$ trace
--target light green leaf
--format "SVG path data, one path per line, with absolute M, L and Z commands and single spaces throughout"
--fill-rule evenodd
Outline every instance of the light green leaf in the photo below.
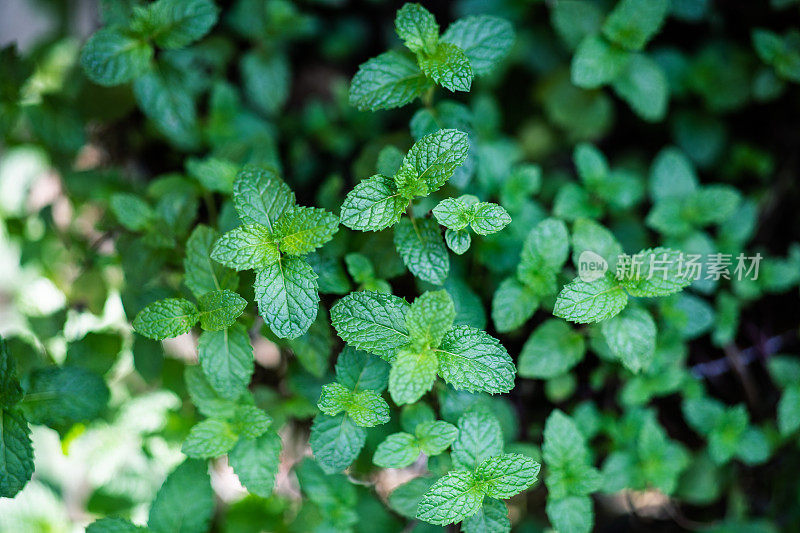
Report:
M 656 326 L 651 316 L 646 310 L 636 307 L 632 307 L 625 310 L 617 316 L 601 323 L 601 331 L 612 353 L 619 358 L 626 367 L 633 372 L 637 373 L 648 368 L 653 358 L 655 350 Z
M 566 373 L 583 359 L 585 352 L 585 347 L 583 336 L 574 330 L 564 321 L 556 319 L 550 319 L 541 324 L 530 336 L 523 346 L 518 362 L 519 366 L 519 375 L 527 378 L 551 379 Z
M 662 120 L 666 114 L 669 96 L 668 80 L 661 66 L 644 54 L 633 54 L 623 69 L 615 79 L 613 83 L 613 87 L 618 96 L 627 102 L 633 110 L 644 120 L 654 122 Z
M 203 187 L 209 191 L 231 194 L 233 189 L 233 183 L 236 177 L 238 170 L 238 166 L 229 160 L 215 157 L 207 157 L 203 159 L 191 158 L 186 161 L 185 165 L 187 173 L 198 181 Z
M 406 345 L 410 340 L 404 317 L 410 306 L 399 297 L 370 291 L 353 292 L 342 298 L 331 310 L 331 321 L 339 336 L 347 343 L 358 349 L 367 351 L 389 360 L 393 357 L 399 347 Z
M 461 521 L 465 518 L 473 515 L 480 510 L 484 495 L 474 474 L 468 471 L 451 471 L 437 481 L 425 494 L 419 504 L 416 517 L 426 522 L 437 525 L 445 525 Z
M 468 135 L 464 132 L 454 129 L 443 129 L 434 133 L 427 135 L 415 143 L 404 158 L 403 165 L 414 170 L 416 178 L 426 182 L 429 194 L 441 188 L 453 174 L 456 168 L 463 164 L 466 160 L 469 147 Z
M 499 423 L 496 417 L 487 411 L 479 409 L 472 409 L 461 415 L 458 421 L 458 435 L 452 446 L 451 455 L 454 467 L 469 470 L 475 470 L 482 462 L 491 457 L 499 455 L 503 452 L 503 437 Z
M 228 461 L 241 482 L 250 493 L 263 498 L 267 498 L 271 495 L 279 467 L 279 461 L 282 444 L 279 435 L 274 431 L 268 431 L 256 438 L 241 438 L 228 455 Z
M 272 419 L 260 408 L 254 405 L 238 405 L 230 422 L 233 431 L 242 438 L 255 438 L 260 436 L 265 433 L 272 423 Z
M 782 436 L 787 436 L 800 429 L 800 386 L 794 385 L 784 390 L 779 401 L 777 409 L 777 418 L 779 430 Z
M 342 205 L 340 218 L 342 224 L 352 229 L 363 231 L 377 231 L 393 225 L 399 220 L 409 201 L 400 195 L 392 178 L 380 175 L 375 175 L 360 182 L 347 195 Z
M 406 348 L 399 351 L 392 365 L 389 377 L 389 391 L 394 402 L 399 405 L 415 402 L 432 387 L 436 377 L 439 362 L 435 353 L 427 349 L 415 349 Z
M 520 258 L 520 269 L 523 273 L 528 268 L 539 268 L 544 267 L 556 270 L 562 267 L 568 256 L 570 243 L 567 228 L 563 221 L 553 218 L 548 218 L 538 223 L 527 235 Z
M 206 331 L 201 334 L 198 345 L 198 356 L 201 367 L 209 383 L 221 397 L 232 400 L 239 398 L 249 385 L 254 368 L 254 360 L 253 351 L 247 330 L 240 324 L 236 324 L 231 327 L 220 331 Z
M 583 143 L 577 144 L 572 156 L 579 175 L 582 181 L 588 185 L 600 183 L 608 177 L 610 171 L 608 163 L 605 157 L 597 147 L 589 143 Z
M 604 259 L 609 269 L 613 273 L 619 257 L 622 253 L 622 247 L 610 230 L 594 220 L 583 218 L 578 218 L 573 225 L 572 242 L 572 262 L 581 271 L 582 254 L 586 251 L 591 252 Z M 597 259 L 590 256 L 591 260 Z
M 357 457 L 364 445 L 366 437 L 366 430 L 356 425 L 344 412 L 334 417 L 321 414 L 314 418 L 309 441 L 311 448 L 318 463 L 326 473 L 334 473 L 342 470 L 351 464 Z
M 467 56 L 458 46 L 441 41 L 433 53 L 423 55 L 417 59 L 422 72 L 439 85 L 451 91 L 469 92 L 474 74 Z
M 464 17 L 450 25 L 440 39 L 443 42 L 454 44 L 464 52 L 468 58 L 475 75 L 485 75 L 492 71 L 510 50 L 514 42 L 514 31 L 512 25 L 507 21 L 497 17 L 485 15 Z
M 652 200 L 657 201 L 669 198 L 683 198 L 694 192 L 698 186 L 698 180 L 692 163 L 684 153 L 673 147 L 667 147 L 659 152 L 651 165 L 649 180 L 649 192 Z
M 454 442 L 458 434 L 458 429 L 453 425 L 443 421 L 434 420 L 419 423 L 416 427 L 415 432 L 420 448 L 427 456 L 434 456 L 442 453 Z
M 84 71 L 89 78 L 96 83 L 106 86 L 120 85 L 131 81 L 148 70 L 153 56 L 153 48 L 145 41 L 123 34 L 119 30 L 111 28 L 105 28 L 95 32 L 82 49 L 80 61 Z
M 592 530 L 594 523 L 594 515 L 592 505 L 592 500 L 587 496 L 571 496 L 558 499 L 548 498 L 546 506 L 546 511 L 548 518 L 555 529 L 560 533 L 588 533 Z
M 628 296 L 620 286 L 607 276 L 588 283 L 578 278 L 563 287 L 557 298 L 553 311 L 554 315 L 576 323 L 587 323 L 598 322 L 617 315 L 627 304 Z
M 136 332 L 146 337 L 156 340 L 160 340 L 170 337 L 175 337 L 188 332 L 196 324 L 200 317 L 197 307 L 192 303 L 182 298 L 169 298 L 151 303 L 139 312 L 133 322 L 133 326 Z
M 137 11 L 131 26 L 152 37 L 159 47 L 170 49 L 182 48 L 198 40 L 208 33 L 216 22 L 219 11 L 213 0 L 159 0 Z
M 514 387 L 515 367 L 508 353 L 498 341 L 483 331 L 468 326 L 460 325 L 452 328 L 444 337 L 436 353 L 439 359 L 439 375 L 447 382 L 457 389 L 473 392 L 481 391 L 493 394 L 509 392 Z
M 414 301 L 405 317 L 406 325 L 412 340 L 417 343 L 434 348 L 439 346 L 444 335 L 452 328 L 456 313 L 454 303 L 447 291 L 443 290 L 425 292 Z
M 449 272 L 449 256 L 442 238 L 439 225 L 432 219 L 419 219 L 415 221 L 408 219 L 402 219 L 395 228 L 394 237 L 395 246 L 404 263 L 411 273 L 421 280 L 438 285 L 443 284 Z
M 152 208 L 142 199 L 136 195 L 128 193 L 116 193 L 111 196 L 109 205 L 117 220 L 127 229 L 133 231 L 141 231 L 147 229 L 153 222 L 156 217 L 156 215 Z
M 96 520 L 87 526 L 86 533 L 147 533 L 147 528 L 136 526 L 131 522 L 121 518 L 101 518 L 103 519 Z
M 498 232 L 504 228 L 511 222 L 511 218 L 507 211 L 502 207 L 496 204 L 488 202 L 481 202 L 472 206 L 472 220 L 470 224 L 473 231 L 480 235 L 486 235 Z
M 461 230 L 455 230 L 447 229 L 445 232 L 445 241 L 448 247 L 456 254 L 461 255 L 465 253 L 469 248 L 471 244 L 471 236 L 468 230 L 465 229 Z
M 248 53 L 244 54 L 240 62 L 240 68 L 245 94 L 257 109 L 269 115 L 273 115 L 279 112 L 284 106 L 289 96 L 291 80 L 290 64 L 285 54 L 278 52 L 269 53 L 262 50 L 254 50 Z
M 214 509 L 214 493 L 211 486 L 207 465 L 205 461 L 187 459 L 169 475 L 159 490 L 150 509 L 148 525 L 148 529 L 154 533 L 194 533 L 208 530 Z
M 682 262 L 683 253 L 675 250 L 660 247 L 639 252 L 633 257 L 640 267 L 635 269 L 632 265 L 624 268 L 621 264 L 617 266 L 617 275 L 621 285 L 630 295 L 638 297 L 645 297 L 664 296 L 678 292 L 693 282 Z
M 285 211 L 275 224 L 275 235 L 279 240 L 279 247 L 281 252 L 290 255 L 304 255 L 322 246 L 329 241 L 338 230 L 338 217 L 324 209 L 312 207 L 296 206 Z
M 179 147 L 187 150 L 194 149 L 200 142 L 200 127 L 198 123 L 196 104 L 192 94 L 187 88 L 185 79 L 175 70 L 161 69 L 150 70 L 136 78 L 133 86 L 134 92 L 139 109 L 145 114 L 170 141 Z
M 412 435 L 403 432 L 390 435 L 382 442 L 378 446 L 373 457 L 373 463 L 378 466 L 384 468 L 403 468 L 411 464 L 419 457 L 420 449 L 416 438 Z
M 625 67 L 631 54 L 619 48 L 597 35 L 588 35 L 581 43 L 576 51 L 571 64 L 571 80 L 577 86 L 588 89 L 598 88 L 613 81 Z
M 437 46 L 439 35 L 439 27 L 433 15 L 419 4 L 406 3 L 397 12 L 395 20 L 395 30 L 406 46 L 413 52 L 434 52 Z
M 331 383 L 323 386 L 318 406 L 324 413 L 330 416 L 334 416 L 344 410 L 359 427 L 371 427 L 389 422 L 389 406 L 377 392 L 369 390 L 355 392 L 338 383 Z
M 298 257 L 287 256 L 263 270 L 257 272 L 254 287 L 259 312 L 272 331 L 281 338 L 295 339 L 305 333 L 314 321 L 318 311 L 319 298 L 317 280 L 317 276 L 307 262 Z
M 658 32 L 666 17 L 670 5 L 669 0 L 620 0 L 607 18 L 602 29 L 604 35 L 612 41 L 627 49 L 634 50 L 642 50 L 649 40 Z
M 181 451 L 189 457 L 196 458 L 209 458 L 218 457 L 225 454 L 232 449 L 238 440 L 238 436 L 232 429 L 228 423 L 224 421 L 216 419 L 207 419 L 200 422 L 193 427 L 183 444 Z
M 25 486 L 32 476 L 34 470 L 33 457 L 33 450 L 30 438 L 30 429 L 24 416 L 16 409 L 8 410 L 0 408 L 0 497 L 13 498 Z
M 525 490 L 536 482 L 541 465 L 529 457 L 519 454 L 505 454 L 488 458 L 481 463 L 476 470 L 476 475 L 484 486 L 486 495 L 498 499 L 508 499 Z
M 524 324 L 534 313 L 539 305 L 539 299 L 533 291 L 514 278 L 507 278 L 500 285 L 493 295 L 492 304 L 492 319 L 498 332 L 509 332 Z
M 280 178 L 274 169 L 252 166 L 247 166 L 237 175 L 233 188 L 233 196 L 236 210 L 245 224 L 257 223 L 267 227 L 270 233 L 274 233 L 274 225 L 283 212 L 295 204 L 295 195 Z
M 212 256 L 212 247 L 218 235 L 214 229 L 204 225 L 197 225 L 186 242 L 186 256 L 184 260 L 185 277 L 183 281 L 197 299 L 211 291 L 226 289 L 234 292 L 238 286 L 238 277 L 235 272 L 210 260 Z
M 335 366 L 337 381 L 352 391 L 365 390 L 372 390 L 380 393 L 387 388 L 390 366 L 387 362 L 372 354 L 357 350 L 347 345 L 339 356 Z
M 278 261 L 280 255 L 275 238 L 267 228 L 259 224 L 248 224 L 238 227 L 226 233 L 216 241 L 211 252 L 211 258 L 215 261 L 236 270 L 261 269 L 268 267 Z
M 483 504 L 480 511 L 474 515 L 464 519 L 461 526 L 463 533 L 510 533 L 511 529 L 511 522 L 508 513 L 508 508 L 504 502 L 488 497 L 483 499 Z
M 200 324 L 202 328 L 207 331 L 218 331 L 230 327 L 235 323 L 237 318 L 241 315 L 248 302 L 236 293 L 228 290 L 216 290 L 205 294 L 198 299 L 198 305 L 200 312 Z
M 472 219 L 472 211 L 462 198 L 451 198 L 443 199 L 432 211 L 433 215 L 440 224 L 452 230 L 460 230 L 466 228 L 470 223 Z
M 204 374 L 201 368 L 197 366 L 186 366 L 184 374 L 184 378 L 186 386 L 193 404 L 202 414 L 208 417 L 227 418 L 235 417 L 237 406 L 234 400 L 230 400 L 218 394 L 210 384 Z
M 430 86 L 430 82 L 420 70 L 415 61 L 394 51 L 389 51 L 369 60 L 361 65 L 351 83 L 349 94 L 349 103 L 361 110 L 370 110 L 389 109 L 404 106 L 419 96 Z

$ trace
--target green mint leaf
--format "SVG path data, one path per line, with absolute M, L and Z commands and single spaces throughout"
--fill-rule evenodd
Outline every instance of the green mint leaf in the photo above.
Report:
M 315 418 L 312 427 L 309 443 L 316 459 L 321 468 L 327 473 L 339 472 L 351 464 L 356 458 L 365 444 L 366 436 L 366 430 L 356 425 L 344 412 L 334 417 L 319 415 Z
M 589 451 L 586 445 L 584 437 L 578 429 L 572 419 L 559 410 L 554 410 L 548 418 L 545 424 L 542 452 L 543 462 L 548 466 L 548 473 L 546 481 L 550 499 L 558 499 L 571 495 L 583 495 L 596 491 L 600 486 L 602 478 L 598 471 L 591 466 Z
M 121 518 L 101 518 L 103 519 L 96 520 L 87 526 L 86 533 L 147 533 L 147 528 L 136 526 L 131 522 Z
M 198 531 L 208 531 L 214 509 L 214 494 L 211 484 L 206 461 L 187 459 L 169 475 L 155 497 L 149 513 L 148 529 L 154 533 L 168 533 Z
M 131 231 L 141 231 L 150 227 L 156 218 L 155 212 L 146 202 L 136 195 L 127 193 L 116 193 L 110 198 L 109 207 L 118 221 L 127 229 Z
M 347 406 L 346 410 L 351 419 L 360 427 L 372 427 L 384 424 L 388 422 L 390 418 L 389 411 L 389 406 L 379 393 L 371 390 L 364 390 L 353 393 Z
M 338 230 L 338 217 L 324 209 L 312 207 L 296 206 L 285 211 L 275 224 L 275 235 L 278 239 L 281 252 L 290 255 L 304 255 L 311 252 L 327 243 Z
M 725 185 L 709 185 L 701 188 L 686 198 L 680 215 L 692 224 L 703 226 L 714 223 L 720 223 L 726 220 L 736 211 L 741 201 L 741 195 L 735 188 Z
M 480 509 L 484 495 L 474 473 L 467 471 L 451 471 L 437 481 L 425 494 L 419 504 L 416 517 L 426 522 L 437 525 L 445 525 L 458 522 L 477 513 Z
M 594 220 L 583 218 L 578 218 L 573 225 L 572 242 L 572 259 L 575 266 L 580 268 L 582 252 L 589 251 L 605 260 L 612 274 L 619 257 L 622 253 L 622 248 L 612 232 Z M 594 261 L 597 257 L 591 257 Z
M 356 283 L 364 284 L 374 279 L 375 277 L 375 271 L 373 266 L 368 257 L 360 253 L 350 253 L 345 256 L 345 262 L 347 270 L 350 275 Z
M 777 412 L 778 429 L 782 436 L 787 436 L 796 432 L 800 427 L 800 386 L 795 385 L 789 387 L 784 390 L 778 403 Z
M 472 213 L 469 205 L 461 198 L 446 198 L 439 203 L 432 211 L 433 215 L 440 224 L 452 230 L 460 230 L 466 228 L 472 220 Z
M 393 179 L 382 175 L 375 175 L 360 182 L 347 195 L 342 205 L 340 217 L 341 223 L 352 229 L 363 231 L 377 231 L 394 225 L 400 218 L 408 203 L 407 199 L 401 196 L 396 187 Z
M 149 69 L 153 55 L 153 48 L 146 42 L 125 34 L 117 30 L 108 28 L 97 31 L 87 42 L 82 49 L 80 61 L 85 73 L 93 82 L 106 86 L 120 85 L 131 81 L 145 72 Z
M 505 454 L 485 459 L 477 468 L 475 474 L 484 486 L 487 496 L 499 499 L 508 499 L 525 490 L 535 483 L 540 469 L 540 464 L 529 457 L 519 454 Z
M 631 307 L 614 317 L 601 323 L 601 331 L 612 353 L 619 358 L 630 371 L 637 373 L 643 370 L 647 370 L 654 356 L 655 350 L 656 326 L 650 314 L 642 308 Z
M 472 206 L 472 220 L 470 226 L 474 232 L 480 235 L 486 235 L 498 232 L 504 228 L 511 222 L 511 218 L 507 211 L 502 207 L 496 204 L 488 202 L 481 202 Z
M 420 70 L 415 61 L 397 52 L 389 51 L 369 60 L 361 65 L 351 83 L 349 94 L 349 103 L 361 110 L 369 110 L 390 109 L 404 106 L 422 94 L 430 85 L 429 81 Z
M 229 421 L 234 432 L 241 437 L 248 438 L 255 438 L 260 436 L 266 432 L 272 423 L 272 419 L 260 408 L 253 405 L 238 405 L 235 410 L 233 416 Z
M 508 509 L 505 503 L 492 498 L 486 497 L 479 512 L 471 516 L 464 519 L 461 526 L 463 533 L 510 533 L 511 529 L 511 522 L 508 513 Z
M 541 324 L 530 336 L 523 346 L 518 362 L 520 376 L 531 378 L 550 379 L 564 374 L 570 370 L 583 359 L 585 352 L 585 343 L 582 335 L 574 330 L 564 321 L 556 319 L 550 319 Z
M 184 260 L 185 277 L 183 281 L 197 299 L 206 293 L 217 290 L 226 290 L 235 291 L 238 286 L 238 276 L 231 270 L 210 260 L 214 243 L 218 236 L 216 231 L 206 225 L 198 225 L 187 240 L 186 247 L 186 256 Z
M 451 43 L 441 42 L 433 52 L 423 55 L 418 58 L 419 65 L 424 74 L 430 78 L 437 84 L 453 92 L 458 91 L 469 92 L 474 74 L 467 56 L 459 47 Z
M 23 392 L 15 372 L 15 365 L 5 340 L 0 335 L 0 409 L 5 408 L 13 408 L 22 398 Z
M 596 279 L 590 283 L 577 278 L 563 287 L 557 298 L 553 311 L 554 315 L 576 323 L 587 323 L 598 322 L 615 316 L 627 305 L 628 297 L 620 285 L 607 276 Z
M 231 327 L 218 331 L 205 331 L 201 334 L 198 345 L 198 356 L 201 367 L 209 383 L 220 397 L 232 400 L 238 399 L 247 388 L 254 370 L 254 360 L 253 351 L 247 330 L 240 324 L 236 324 Z
M 424 422 L 434 421 L 436 418 L 434 411 L 429 405 L 423 402 L 419 402 L 417 403 L 408 405 L 403 407 L 401 411 L 400 421 L 402 429 L 409 433 L 414 433 L 418 425 Z
M 94 373 L 78 367 L 51 367 L 35 370 L 30 376 L 25 398 L 20 405 L 28 421 L 33 424 L 43 424 L 52 427 L 68 427 L 74 423 L 90 421 L 98 417 L 105 410 L 109 397 L 109 391 L 102 377 Z
M 228 290 L 216 290 L 205 294 L 198 299 L 198 305 L 200 313 L 200 322 L 201 328 L 207 331 L 218 331 L 232 326 L 243 312 L 248 302 L 236 293 Z
M 159 69 L 149 71 L 136 78 L 133 87 L 136 100 L 139 108 L 157 127 L 170 141 L 180 148 L 190 150 L 196 148 L 200 142 L 198 119 L 196 105 L 193 95 L 186 87 L 184 77 L 172 70 Z
M 502 282 L 493 295 L 492 304 L 492 319 L 498 332 L 509 332 L 523 325 L 534 313 L 539 305 L 539 299 L 534 291 L 514 278 L 507 278 Z
M 444 337 L 436 353 L 439 360 L 439 375 L 448 383 L 457 389 L 473 392 L 481 391 L 493 394 L 509 392 L 514 387 L 515 367 L 508 353 L 498 341 L 483 331 L 468 326 L 460 325 L 452 328 Z
M 131 27 L 152 37 L 159 47 L 169 49 L 182 48 L 198 40 L 208 33 L 216 22 L 219 10 L 212 0 L 159 0 L 137 11 Z
M 241 438 L 228 454 L 228 461 L 241 482 L 250 493 L 267 499 L 272 493 L 279 468 L 279 461 L 282 444 L 279 435 L 274 431 L 268 431 L 255 438 Z
M 414 403 L 433 387 L 439 362 L 435 353 L 428 349 L 415 350 L 406 348 L 399 351 L 392 365 L 389 377 L 389 392 L 394 402 L 398 405 Z
M 458 421 L 458 435 L 452 446 L 451 455 L 454 467 L 469 470 L 475 470 L 482 462 L 491 457 L 499 455 L 503 452 L 503 437 L 498 419 L 487 411 L 479 409 L 473 409 L 461 415 Z
M 603 153 L 592 144 L 584 142 L 577 145 L 573 153 L 573 159 L 579 175 L 581 179 L 585 184 L 590 185 L 599 183 L 606 179 L 610 172 L 609 165 Z
M 347 343 L 358 349 L 372 353 L 390 361 L 398 349 L 410 341 L 404 317 L 410 306 L 401 298 L 391 295 L 368 291 L 352 293 L 342 298 L 331 310 L 331 321 L 339 336 Z
M 456 169 L 466 161 L 469 148 L 468 136 L 465 132 L 454 129 L 443 129 L 434 133 L 427 135 L 415 143 L 404 158 L 403 166 L 414 170 L 416 179 L 422 180 L 428 185 L 428 195 L 442 187 L 454 173 Z
M 407 433 L 400 432 L 390 435 L 382 442 L 378 445 L 372 459 L 374 464 L 383 468 L 403 468 L 411 464 L 419 457 L 420 449 L 416 437 Z
M 30 429 L 26 420 L 22 413 L 15 409 L 0 409 L 0 473 L 0 497 L 13 498 L 29 481 L 34 471 L 33 456 L 33 450 L 30 438 Z
M 548 498 L 546 505 L 546 513 L 555 530 L 560 531 L 574 533 L 587 533 L 591 532 L 594 524 L 594 515 L 591 498 L 587 496 L 571 496 L 557 499 L 553 498 Z
M 338 383 L 331 383 L 323 386 L 320 398 L 317 405 L 322 412 L 330 416 L 334 416 L 341 412 L 346 410 L 353 396 L 353 391 Z
M 197 366 L 187 366 L 184 373 L 184 378 L 192 403 L 204 416 L 220 418 L 231 418 L 235 416 L 237 408 L 236 402 L 219 395 L 209 382 L 201 368 Z
M 416 477 L 394 489 L 389 496 L 388 501 L 389 507 L 405 518 L 415 519 L 418 505 L 424 494 L 433 484 L 435 480 L 429 477 Z
M 337 381 L 352 391 L 367 390 L 372 390 L 380 393 L 385 390 L 388 385 L 390 366 L 387 362 L 374 355 L 346 346 L 340 354 L 335 366 Z
M 232 449 L 238 440 L 238 436 L 232 429 L 228 423 L 224 421 L 215 419 L 208 419 L 200 422 L 192 428 L 187 438 L 183 443 L 181 451 L 189 457 L 196 458 L 209 458 L 218 457 L 225 454 Z
M 632 266 L 625 267 L 618 264 L 618 276 L 620 280 L 620 284 L 631 296 L 643 297 L 665 296 L 679 291 L 691 284 L 693 280 L 682 266 L 680 251 L 660 247 L 643 251 L 633 256 L 640 265 L 639 269 Z
M 465 253 L 469 248 L 471 244 L 471 234 L 466 230 L 455 230 L 447 229 L 445 232 L 445 241 L 448 247 L 456 254 L 461 255 Z
M 229 160 L 215 157 L 208 157 L 203 159 L 190 158 L 186 161 L 185 165 L 187 173 L 198 181 L 203 187 L 209 191 L 231 194 L 233 189 L 233 183 L 238 172 L 238 166 Z
M 525 240 L 520 257 L 520 262 L 517 269 L 517 275 L 520 281 L 526 285 L 538 296 L 548 295 L 556 290 L 556 273 L 561 269 L 569 253 L 569 236 L 565 223 L 560 220 L 550 218 L 542 221 L 531 230 Z
M 650 197 L 655 202 L 669 198 L 682 198 L 688 196 L 698 188 L 698 180 L 692 163 L 684 153 L 673 147 L 668 147 L 659 152 L 651 166 L 648 185 Z
M 440 39 L 442 42 L 451 43 L 461 49 L 468 58 L 475 75 L 485 75 L 492 71 L 510 50 L 514 42 L 514 31 L 512 25 L 507 21 L 497 17 L 485 15 L 464 17 L 450 25 Z
M 435 348 L 439 346 L 443 337 L 452 328 L 456 313 L 454 303 L 448 292 L 443 290 L 425 292 L 414 301 L 405 317 L 406 325 L 412 340 L 418 344 Z
M 458 429 L 453 425 L 443 421 L 432 420 L 419 423 L 415 429 L 415 434 L 419 444 L 420 449 L 428 456 L 434 456 L 442 453 L 454 442 L 458 434 Z
M 441 234 L 440 227 L 433 219 L 418 219 L 414 221 L 404 218 L 395 226 L 394 239 L 395 246 L 405 265 L 413 275 L 421 280 L 438 285 L 443 284 L 449 272 L 449 256 Z
M 250 102 L 260 111 L 268 115 L 275 115 L 284 107 L 288 99 L 291 86 L 291 74 L 290 65 L 286 54 L 279 51 L 256 50 L 256 49 L 243 55 L 239 65 L 244 85 L 244 92 Z
M 274 234 L 274 224 L 285 211 L 295 204 L 295 195 L 280 178 L 275 170 L 253 166 L 248 166 L 238 173 L 233 188 L 233 196 L 235 208 L 244 224 L 259 224 L 266 227 L 270 232 Z
M 621 0 L 607 17 L 602 28 L 603 34 L 612 41 L 625 48 L 632 50 L 642 50 L 649 40 L 658 32 L 666 17 L 670 4 L 668 0 Z
M 396 14 L 395 27 L 397 34 L 404 42 L 405 46 L 413 52 L 432 52 L 436 50 L 439 36 L 439 27 L 434 16 L 419 4 L 406 3 Z
M 226 233 L 215 242 L 210 257 L 215 261 L 236 270 L 263 269 L 278 261 L 280 255 L 275 238 L 267 228 L 259 224 L 247 224 L 236 228 Z
M 608 42 L 598 35 L 588 35 L 581 43 L 576 51 L 571 64 L 571 79 L 574 84 L 582 88 L 591 89 L 597 88 L 612 82 L 625 67 L 630 56 L 629 53 Z
M 613 87 L 618 96 L 627 102 L 633 110 L 644 120 L 653 122 L 662 120 L 666 114 L 669 96 L 668 80 L 661 66 L 644 54 L 632 54 L 628 62 L 613 82 Z
M 171 337 L 175 337 L 190 331 L 200 318 L 200 313 L 194 304 L 182 298 L 169 298 L 151 303 L 139 312 L 133 322 L 133 328 L 137 333 L 154 340 L 160 340 Z
M 273 332 L 281 338 L 296 339 L 308 330 L 317 315 L 319 300 L 317 277 L 310 265 L 301 258 L 288 256 L 282 258 L 277 262 L 256 273 L 254 288 L 260 314 Z

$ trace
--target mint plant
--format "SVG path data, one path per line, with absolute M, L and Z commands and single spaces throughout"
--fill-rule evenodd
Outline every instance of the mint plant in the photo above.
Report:
M 2 7 L 8 20 L 42 19 L 43 34 L 25 23 L 1 30 L 0 101 L 0 533 L 31 530 L 109 532 L 306 531 L 379 532 L 445 530 L 477 532 L 631 530 L 800 531 L 797 446 L 800 426 L 797 295 L 800 276 L 796 127 L 800 70 L 796 0 L 725 3 L 656 0 L 410 3 L 398 6 L 277 0 L 104 0 L 77 10 L 65 0 Z

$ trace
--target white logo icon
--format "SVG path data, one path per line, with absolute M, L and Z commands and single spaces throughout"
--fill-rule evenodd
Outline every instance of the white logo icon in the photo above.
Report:
M 588 283 L 600 278 L 604 276 L 608 269 L 608 263 L 603 257 L 596 253 L 585 249 L 580 255 L 578 263 L 578 275 L 581 280 Z

